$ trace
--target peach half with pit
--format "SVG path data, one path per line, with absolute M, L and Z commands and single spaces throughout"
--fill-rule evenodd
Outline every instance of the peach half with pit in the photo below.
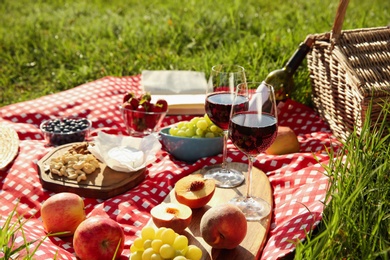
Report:
M 204 178 L 202 174 L 195 174 L 189 175 L 184 177 L 176 182 L 174 189 L 175 197 L 179 203 L 184 204 L 188 206 L 192 209 L 200 208 L 204 206 L 210 201 L 214 194 L 216 188 L 215 181 L 211 179 Z
M 173 229 L 176 233 L 181 233 L 190 225 L 192 218 L 192 212 L 191 208 L 183 204 L 170 202 L 169 204 L 164 202 L 152 208 L 151 213 L 152 218 L 153 222 L 158 228 L 163 227 L 169 228 Z

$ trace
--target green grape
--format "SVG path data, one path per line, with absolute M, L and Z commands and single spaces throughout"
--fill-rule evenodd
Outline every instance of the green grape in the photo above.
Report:
M 188 238 L 175 232 L 174 229 L 162 227 L 156 230 L 152 227 L 148 226 L 142 229 L 140 237 L 136 238 L 130 248 L 130 252 L 131 252 L 129 260 L 164 260 L 166 259 L 183 260 L 191 259 L 196 260 L 200 260 L 202 253 L 201 249 L 194 245 L 188 245 Z
M 181 253 L 181 255 L 185 256 L 188 250 L 188 246 L 186 247 L 180 251 Z
M 180 255 L 181 256 L 176 256 L 176 257 L 172 259 L 174 260 L 186 260 L 188 259 L 184 256 Z
M 199 129 L 206 130 L 208 126 L 208 124 L 206 120 L 202 119 L 200 119 L 197 123 L 196 125 Z
M 134 243 L 130 246 L 130 252 L 133 253 L 137 252 L 138 251 L 144 251 L 144 248 L 140 248 L 135 246 Z
M 214 138 L 215 136 L 215 134 L 211 132 L 207 132 L 205 135 L 206 138 Z
M 162 258 L 160 254 L 156 253 L 151 256 L 151 260 L 162 260 L 165 258 Z
M 137 252 L 132 252 L 132 253 L 129 260 L 142 260 L 142 257 L 143 251 L 135 251 Z
M 195 135 L 195 133 L 196 133 L 194 129 L 192 129 L 188 128 L 185 132 L 187 137 L 191 137 Z
M 221 129 L 212 122 L 206 114 L 204 117 L 195 117 L 188 121 L 182 121 L 178 123 L 174 127 L 170 128 L 169 133 L 173 136 L 193 138 L 198 138 L 209 137 L 207 138 L 215 137 L 223 135 L 223 130 Z M 211 132 L 215 135 L 213 136 L 209 134 L 206 136 L 206 132 Z
M 178 129 L 185 132 L 187 129 L 188 129 L 186 125 L 185 124 L 180 128 Z
M 213 132 L 217 133 L 218 131 L 218 127 L 215 125 L 211 125 L 209 128 L 210 131 Z
M 178 256 L 184 256 L 181 251 L 182 250 L 175 250 L 175 257 Z
M 189 245 L 188 247 L 188 251 L 186 252 L 185 257 L 192 260 L 200 260 L 202 256 L 202 250 L 198 247 L 194 245 Z
M 163 243 L 161 239 L 156 239 L 152 241 L 151 246 L 155 252 L 159 252 L 160 248 L 163 244 Z
M 144 241 L 143 247 L 146 251 L 147 248 L 150 248 L 153 240 L 149 239 L 148 239 Z
M 199 120 L 201 118 L 199 117 L 195 117 L 191 119 L 190 122 L 191 123 L 195 126 Z
M 176 125 L 178 129 L 182 128 L 185 124 L 187 122 L 183 121 L 180 121 L 182 122 L 177 123 L 177 125 Z
M 155 237 L 155 229 L 151 226 L 148 226 L 144 227 L 141 231 L 141 237 L 145 240 L 149 239 L 153 240 Z
M 178 131 L 179 131 L 179 129 L 175 127 L 173 127 L 169 129 L 169 134 L 173 136 L 176 136 Z
M 176 235 L 175 231 L 173 229 L 169 228 L 168 228 L 162 232 L 162 241 L 165 245 L 166 244 L 172 245 L 175 239 Z
M 198 128 L 196 130 L 196 135 L 201 136 L 201 138 L 204 134 L 204 131 L 202 129 Z
M 161 241 L 162 237 L 162 233 L 168 228 L 162 227 L 160 227 L 156 232 L 155 238 L 158 239 L 160 239 Z
M 186 132 L 184 130 L 180 129 L 179 131 L 178 129 L 177 136 L 181 137 L 185 137 L 186 136 Z
M 142 256 L 142 260 L 151 260 L 151 256 L 156 253 L 154 251 L 152 248 L 150 248 L 146 249 L 144 252 L 143 250 Z
M 209 125 L 212 125 L 213 123 L 207 114 L 206 114 L 203 116 L 205 120 L 206 120 Z
M 162 245 L 159 252 L 162 257 L 166 259 L 173 258 L 175 255 L 175 250 L 172 246 L 168 244 L 163 244 L 165 245 Z
M 144 240 L 140 237 L 139 237 L 135 239 L 133 243 L 133 245 L 137 248 L 143 249 Z
M 173 245 L 173 247 L 177 250 L 181 250 L 187 247 L 188 245 L 188 238 L 186 236 L 182 235 L 178 235 L 175 239 Z
M 185 126 L 186 128 L 191 129 L 195 127 L 195 124 L 191 123 L 191 121 L 187 122 L 186 121 Z

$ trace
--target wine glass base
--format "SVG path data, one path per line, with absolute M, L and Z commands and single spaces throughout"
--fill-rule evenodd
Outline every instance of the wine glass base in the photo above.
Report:
M 244 182 L 245 178 L 244 174 L 241 172 L 234 169 L 225 169 L 218 167 L 220 168 L 212 168 L 203 174 L 204 178 L 213 179 L 214 179 L 217 187 L 222 188 L 231 188 L 236 187 L 240 185 Z
M 240 197 L 236 197 L 228 202 L 237 206 L 241 209 L 245 216 L 248 221 L 259 221 L 270 214 L 271 210 L 269 203 L 262 199 L 257 197 L 250 197 L 238 196 Z

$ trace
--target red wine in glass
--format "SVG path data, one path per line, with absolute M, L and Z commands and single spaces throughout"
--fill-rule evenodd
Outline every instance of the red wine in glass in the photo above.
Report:
M 265 113 L 259 114 L 255 111 L 247 111 L 245 112 L 239 112 L 232 117 L 230 129 L 229 136 L 235 146 L 244 153 L 252 156 L 256 156 L 265 151 L 274 141 L 276 137 L 277 133 L 277 121 L 275 117 L 271 115 Z
M 230 115 L 233 99 L 233 93 L 219 93 L 217 92 L 208 96 L 207 97 L 205 103 L 205 109 L 207 114 L 212 122 L 223 130 L 227 130 L 229 125 Z M 244 96 L 240 96 L 236 98 L 240 101 L 237 101 L 236 108 L 239 111 L 248 110 L 248 98 Z
M 237 98 L 233 102 L 230 122 L 229 125 L 229 137 L 236 148 L 247 155 L 248 159 L 248 168 L 246 182 L 246 190 L 245 194 L 239 194 L 230 200 L 229 202 L 239 207 L 242 211 L 248 221 L 258 221 L 271 213 L 271 207 L 269 203 L 262 198 L 251 195 L 253 164 L 259 154 L 264 152 L 275 141 L 277 134 L 277 126 L 278 128 L 276 101 L 273 87 L 268 84 L 264 84 L 259 90 L 258 86 L 262 83 L 256 82 L 248 82 L 237 85 L 235 98 L 244 90 L 249 89 L 256 89 L 256 91 L 249 93 L 248 97 L 251 102 L 246 111 L 236 111 Z
M 203 168 L 203 177 L 215 180 L 216 186 L 220 188 L 233 188 L 242 184 L 245 179 L 243 172 L 228 166 L 227 158 L 228 129 L 231 111 L 233 100 L 236 95 L 236 87 L 240 84 L 246 82 L 245 70 L 242 66 L 231 64 L 220 64 L 212 67 L 206 91 L 205 110 L 207 115 L 212 122 L 223 130 L 223 139 L 222 162 L 220 165 L 214 164 Z M 247 91 L 245 90 L 237 94 L 247 97 Z M 242 102 L 248 104 L 247 99 L 243 99 L 246 101 L 240 100 Z

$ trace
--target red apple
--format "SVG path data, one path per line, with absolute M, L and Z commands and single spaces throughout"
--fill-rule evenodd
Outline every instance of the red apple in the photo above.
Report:
M 198 174 L 190 175 L 184 177 L 177 182 L 176 183 L 174 188 L 175 192 L 175 196 L 178 202 L 186 205 L 193 209 L 202 207 L 206 205 L 211 199 L 214 194 L 216 186 L 215 185 L 215 181 L 212 179 L 205 179 L 202 175 Z
M 169 228 L 173 229 L 176 233 L 182 233 L 186 227 L 188 227 L 191 221 L 192 217 L 192 212 L 191 208 L 183 204 L 177 203 L 164 203 L 164 202 L 152 208 L 151 213 L 152 219 L 154 223 L 158 228 L 163 227 Z
M 122 227 L 117 222 L 110 218 L 101 216 L 94 216 L 88 218 L 79 225 L 74 234 L 73 241 L 73 246 L 77 257 L 82 260 L 107 259 L 113 259 L 113 257 L 119 258 L 121 255 L 124 248 L 125 236 Z
M 82 198 L 76 194 L 67 192 L 62 192 L 54 195 L 47 199 L 42 205 L 41 210 L 40 210 L 44 228 L 48 233 L 66 232 L 67 233 L 58 236 L 69 236 L 73 234 L 81 222 L 85 220 L 86 216 L 84 208 L 84 203 Z

